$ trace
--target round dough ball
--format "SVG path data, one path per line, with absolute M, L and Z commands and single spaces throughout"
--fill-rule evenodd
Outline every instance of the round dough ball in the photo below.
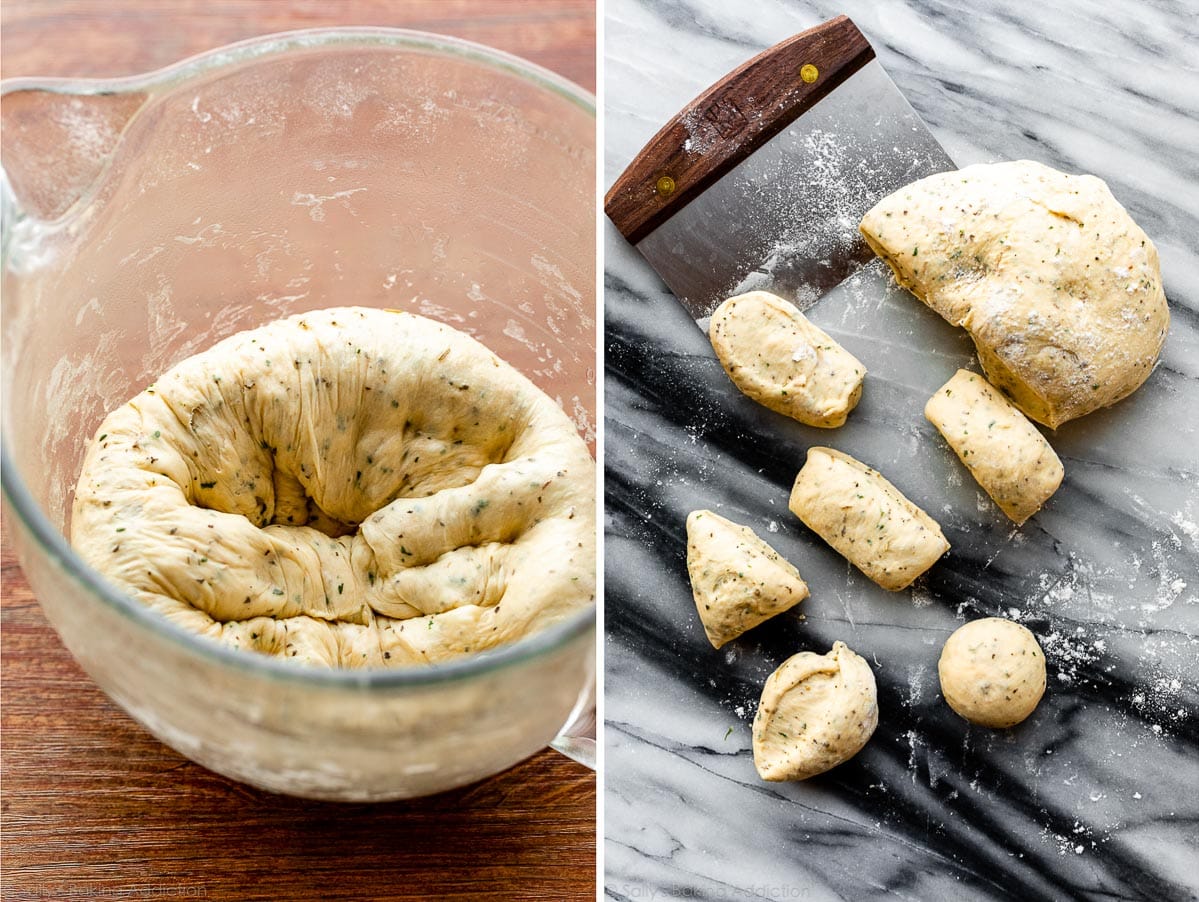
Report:
M 900 283 L 952 324 L 964 327 L 972 337 L 987 378 L 1032 419 L 1052 427 L 1119 401 L 1137 389 L 1149 376 L 1164 344 L 1169 318 L 1156 248 L 1098 177 L 1068 175 L 1032 161 L 1017 161 L 973 166 L 924 178 L 884 198 L 863 218 L 860 229 L 870 246 L 888 263 Z
M 447 660 L 515 641 L 552 623 L 595 599 L 594 464 L 573 423 L 553 400 L 476 340 L 450 327 L 412 314 L 366 308 L 337 308 L 304 313 L 235 335 L 180 363 L 104 420 L 84 460 L 72 514 L 72 544 L 87 563 L 176 625 L 224 644 L 322 668 L 396 667 Z
M 865 746 L 878 724 L 877 687 L 873 672 L 863 658 L 838 640 L 827 655 L 804 651 L 786 660 L 766 681 L 753 725 L 753 750 L 755 766 L 762 779 L 769 781 L 803 780 L 824 772 L 848 760 Z
M 1046 689 L 1046 669 L 1044 655 L 1032 633 L 1022 625 L 1002 618 L 986 618 L 970 622 L 955 631 L 945 643 L 938 666 L 942 695 L 953 710 L 971 722 L 988 727 L 1005 728 L 1019 723 L 1028 717 L 1036 707 Z

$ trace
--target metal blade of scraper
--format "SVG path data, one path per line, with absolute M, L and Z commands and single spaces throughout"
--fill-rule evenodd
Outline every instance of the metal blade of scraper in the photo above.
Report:
M 868 43 L 848 18 L 840 17 L 776 45 L 735 71 L 690 104 L 648 144 L 610 190 L 604 207 L 612 220 L 646 258 L 696 320 L 703 320 L 727 297 L 754 289 L 770 290 L 805 309 L 873 256 L 856 228 L 863 214 L 883 197 L 920 178 L 956 167 L 876 60 Z
M 954 164 L 880 66 L 873 60 L 636 245 L 696 319 L 709 315 L 726 297 L 756 289 L 770 290 L 804 309 L 873 256 L 856 227 L 864 214 L 880 199 L 922 177 L 954 168 Z

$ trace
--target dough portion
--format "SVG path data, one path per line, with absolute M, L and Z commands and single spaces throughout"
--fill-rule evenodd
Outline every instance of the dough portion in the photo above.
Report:
M 1064 470 L 1060 460 L 1043 435 L 1006 399 L 980 376 L 965 370 L 960 370 L 927 402 L 924 413 L 946 440 L 980 485 L 1011 520 L 1021 525 L 1040 508 L 1058 488 L 1063 478 Z
M 1002 618 L 985 618 L 970 622 L 956 630 L 945 643 L 938 666 L 942 694 L 952 709 L 966 720 L 988 727 L 1005 728 L 1022 722 L 1034 711 L 1046 689 L 1046 669 L 1044 655 L 1033 634 L 1022 625 Z
M 317 667 L 399 666 L 444 660 L 514 641 L 565 616 L 595 598 L 594 463 L 569 418 L 525 377 L 464 333 L 416 315 L 368 308 L 338 308 L 302 314 L 233 336 L 182 362 L 105 419 L 85 457 L 73 509 L 71 542 L 87 563 L 176 625 L 226 644 Z
M 725 300 L 712 315 L 709 328 L 710 340 L 726 373 L 741 392 L 766 407 L 811 426 L 826 428 L 840 427 L 859 400 L 866 371 L 861 362 L 810 321 L 795 306 L 768 292 L 754 291 Z
M 900 283 L 949 322 L 968 329 L 987 378 L 1031 418 L 1052 428 L 1123 399 L 1148 379 L 1163 345 L 1169 321 L 1156 248 L 1098 177 L 1068 175 L 1029 160 L 973 166 L 924 178 L 881 200 L 863 219 L 859 228 L 874 251 L 888 263 Z
M 796 568 L 783 558 L 748 527 L 734 523 L 708 510 L 692 511 L 687 520 L 688 551 L 687 564 L 695 603 L 709 641 L 718 648 L 768 619 L 796 605 L 809 595 L 809 590 Z
M 824 772 L 848 760 L 864 747 L 876 728 L 878 721 L 877 688 L 874 674 L 865 660 L 838 640 L 827 655 L 801 652 L 786 660 L 766 681 L 753 725 L 753 750 L 755 766 L 762 779 L 769 781 L 803 780 Z
M 895 591 L 903 589 L 935 563 L 950 547 L 937 523 L 876 471 L 847 454 L 831 448 L 816 446 L 809 449 L 806 461 L 796 478 L 788 506 L 797 517 L 872 580 L 885 589 Z

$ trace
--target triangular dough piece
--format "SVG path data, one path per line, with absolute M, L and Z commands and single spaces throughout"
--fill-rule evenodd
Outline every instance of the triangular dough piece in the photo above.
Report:
M 713 646 L 717 648 L 770 618 L 794 606 L 808 596 L 809 592 L 797 569 L 757 536 L 750 528 L 732 522 L 708 510 L 692 511 L 687 520 L 688 550 L 688 569 L 695 602 L 706 633 Z

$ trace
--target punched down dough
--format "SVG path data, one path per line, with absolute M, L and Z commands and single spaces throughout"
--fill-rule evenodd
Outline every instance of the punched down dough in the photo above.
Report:
M 1044 655 L 1032 633 L 1022 625 L 1002 618 L 985 618 L 970 622 L 956 630 L 945 643 L 938 666 L 942 694 L 952 709 L 967 720 L 987 727 L 1004 728 L 1020 723 L 1030 715 L 1041 699 L 1046 687 L 1046 669 Z
M 302 314 L 238 334 L 181 363 L 105 419 L 85 457 L 73 509 L 72 543 L 85 561 L 151 608 L 190 631 L 239 647 L 310 665 L 332 667 L 401 666 L 458 657 L 518 639 L 589 603 L 594 597 L 593 461 L 569 418 L 539 389 L 482 345 L 455 329 L 411 314 L 363 308 L 339 308 Z
M 753 725 L 753 750 L 755 766 L 762 779 L 769 781 L 802 780 L 824 772 L 848 760 L 864 747 L 878 724 L 877 687 L 872 670 L 863 658 L 838 640 L 827 655 L 804 652 L 794 655 L 782 664 L 766 681 Z
M 788 506 L 795 515 L 872 580 L 885 589 L 895 591 L 905 588 L 948 550 L 950 546 L 937 523 L 876 471 L 845 453 L 831 448 L 815 446 L 809 449 L 806 461 L 796 478 Z
M 769 408 L 813 427 L 830 428 L 842 426 L 860 398 L 866 367 L 825 332 L 810 322 L 795 306 L 768 292 L 754 291 L 725 300 L 712 315 L 709 328 L 710 341 L 726 373 L 742 393 Z
M 1010 519 L 1021 525 L 1036 512 L 1060 486 L 1064 473 L 1060 460 L 1048 442 L 1030 421 L 980 375 L 964 370 L 960 370 L 925 404 L 925 417 L 936 427 L 981 486 Z
M 1169 320 L 1156 248 L 1098 177 L 1067 175 L 1032 161 L 974 165 L 924 178 L 881 200 L 863 219 L 859 228 L 872 248 L 889 264 L 899 282 L 952 324 L 964 326 L 974 340 L 985 375 L 1031 418 L 1052 427 L 1123 399 L 1147 380 L 1163 346 Z
M 794 606 L 808 596 L 808 588 L 796 568 L 783 558 L 748 527 L 734 523 L 707 510 L 696 510 L 689 515 L 686 524 L 688 540 L 687 563 L 695 603 L 709 641 L 718 648 L 768 619 Z

